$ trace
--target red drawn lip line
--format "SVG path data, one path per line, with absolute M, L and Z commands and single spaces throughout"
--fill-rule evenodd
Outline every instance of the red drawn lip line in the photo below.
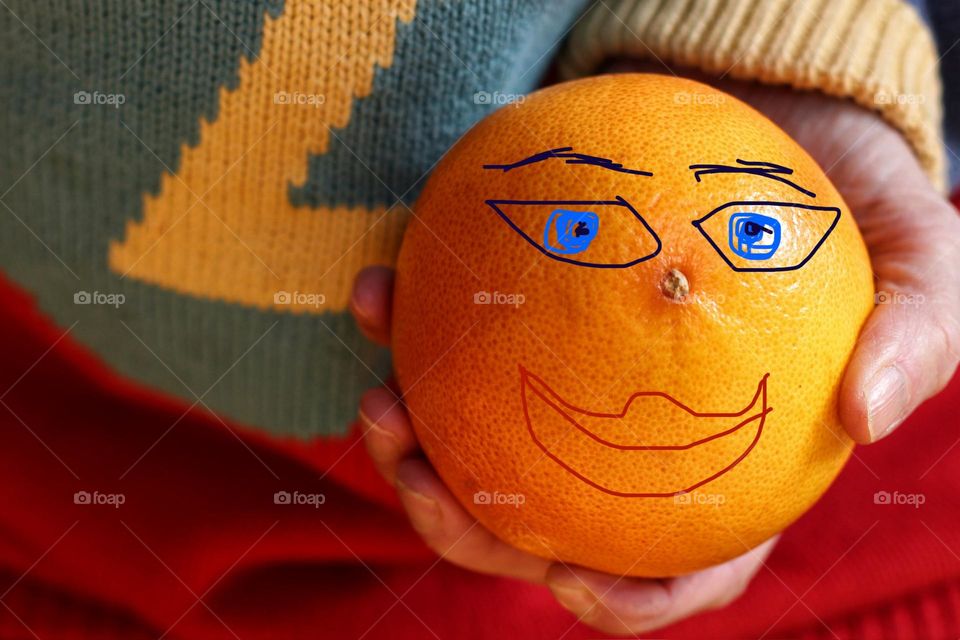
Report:
M 754 397 L 745 408 L 737 412 L 698 412 L 666 393 L 658 391 L 641 391 L 633 393 L 626 401 L 622 410 L 617 413 L 594 412 L 576 406 L 568 402 L 560 396 L 541 378 L 520 364 L 519 369 L 522 378 L 531 378 L 545 388 L 562 404 L 572 410 L 592 417 L 609 418 L 621 418 L 625 416 L 634 400 L 641 397 L 662 397 L 695 417 L 737 417 L 746 413 L 755 403 L 761 392 L 765 393 L 766 383 L 769 373 L 764 375 L 761 379 Z
M 527 419 L 528 428 L 535 439 L 527 407 L 525 391 L 527 387 L 576 428 L 586 435 L 602 445 L 619 450 L 686 450 L 733 433 L 753 421 L 765 417 L 773 408 L 767 406 L 767 391 L 766 384 L 769 374 L 765 374 L 761 379 L 754 397 L 746 407 L 739 412 L 729 413 L 712 413 L 696 412 L 666 393 L 660 392 L 637 392 L 631 395 L 621 412 L 616 414 L 592 412 L 577 407 L 569 403 L 556 393 L 540 378 L 520 365 L 524 412 Z M 669 400 L 695 417 L 740 417 L 756 405 L 758 397 L 762 398 L 762 406 L 761 410 L 731 428 L 683 445 L 624 445 L 605 440 L 580 424 L 555 402 L 549 398 L 535 385 L 527 381 L 531 378 L 561 404 L 571 410 L 592 417 L 620 419 L 624 417 L 633 401 L 640 397 L 662 397 Z
M 604 493 L 618 497 L 635 498 L 667 498 L 691 492 L 725 474 L 741 462 L 754 448 L 761 437 L 766 415 L 770 411 L 766 411 L 751 419 L 760 419 L 756 434 L 753 440 L 743 453 L 728 465 L 722 469 L 708 477 L 685 488 L 674 491 L 664 492 L 626 492 L 614 490 L 597 483 L 576 470 L 548 449 L 536 436 L 531 427 L 529 416 L 527 416 L 528 429 L 536 445 L 550 458 L 571 474 L 587 484 Z M 526 403 L 524 399 L 524 409 L 526 413 Z
M 601 492 L 617 497 L 638 498 L 668 498 L 691 492 L 727 473 L 749 455 L 761 438 L 766 416 L 773 409 L 766 406 L 766 381 L 769 374 L 764 375 L 758 388 L 758 393 L 763 395 L 763 410 L 739 424 L 735 428 L 723 433 L 709 438 L 704 441 L 725 435 L 755 420 L 759 420 L 755 436 L 747 448 L 731 463 L 715 473 L 682 489 L 665 492 L 634 492 L 618 491 L 604 486 L 590 479 L 575 469 L 551 451 L 536 435 L 530 417 L 526 392 L 527 382 L 526 378 L 528 374 L 538 381 L 565 405 L 575 409 L 552 391 L 542 380 L 531 374 L 521 364 L 521 400 L 529 434 L 536 445 L 547 456 L 572 475 Z M 697 414 L 668 395 L 658 392 L 641 392 L 630 397 L 624 409 L 624 413 L 634 398 L 643 395 L 655 395 L 668 398 L 694 415 L 719 415 L 717 414 Z M 753 400 L 747 408 L 737 414 L 718 414 L 722 416 L 741 415 L 754 405 L 757 399 L 756 394 Z M 537 390 L 533 389 L 538 396 L 556 409 L 556 405 L 548 400 Z M 581 427 L 571 420 L 583 432 L 597 440 L 595 435 Z M 570 419 L 563 411 L 558 410 L 565 418 Z M 598 414 L 603 418 L 611 414 Z

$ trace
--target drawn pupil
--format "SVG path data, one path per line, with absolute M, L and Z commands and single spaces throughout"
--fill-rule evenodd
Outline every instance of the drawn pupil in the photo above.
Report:
M 759 223 L 752 221 L 747 221 L 744 226 L 744 230 L 747 235 L 752 236 L 756 236 L 765 230 Z

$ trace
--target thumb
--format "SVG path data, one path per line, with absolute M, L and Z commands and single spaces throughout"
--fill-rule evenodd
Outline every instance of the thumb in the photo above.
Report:
M 960 271 L 960 219 L 952 206 L 929 188 L 899 190 L 895 196 L 879 200 L 857 216 L 870 252 L 877 281 L 876 306 L 866 323 L 846 372 L 841 391 L 840 418 L 853 439 L 861 443 L 875 442 L 889 434 L 920 404 L 944 388 L 955 372 L 960 356 L 960 287 L 957 282 Z

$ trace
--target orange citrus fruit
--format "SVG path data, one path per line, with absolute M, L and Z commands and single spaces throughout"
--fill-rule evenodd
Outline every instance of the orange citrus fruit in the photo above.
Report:
M 667 577 L 733 559 L 783 529 L 812 505 L 839 473 L 853 446 L 838 421 L 837 402 L 841 377 L 874 299 L 869 257 L 852 215 L 822 169 L 774 123 L 733 97 L 695 82 L 662 76 L 635 74 L 597 77 L 545 88 L 488 116 L 455 145 L 434 172 L 418 202 L 399 256 L 393 328 L 395 369 L 418 437 L 440 476 L 474 517 L 503 540 L 531 553 L 618 574 Z

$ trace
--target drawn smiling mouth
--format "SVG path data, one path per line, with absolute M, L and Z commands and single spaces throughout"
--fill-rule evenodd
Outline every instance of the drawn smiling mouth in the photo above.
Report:
M 741 411 L 713 413 L 696 411 L 663 391 L 642 391 L 631 394 L 620 411 L 613 413 L 590 411 L 566 402 L 544 380 L 520 365 L 520 376 L 522 404 L 527 427 L 534 442 L 547 456 L 577 478 L 603 492 L 620 497 L 671 497 L 697 489 L 727 473 L 748 456 L 760 439 L 767 414 L 773 409 L 767 405 L 767 374 L 762 377 L 752 398 Z

